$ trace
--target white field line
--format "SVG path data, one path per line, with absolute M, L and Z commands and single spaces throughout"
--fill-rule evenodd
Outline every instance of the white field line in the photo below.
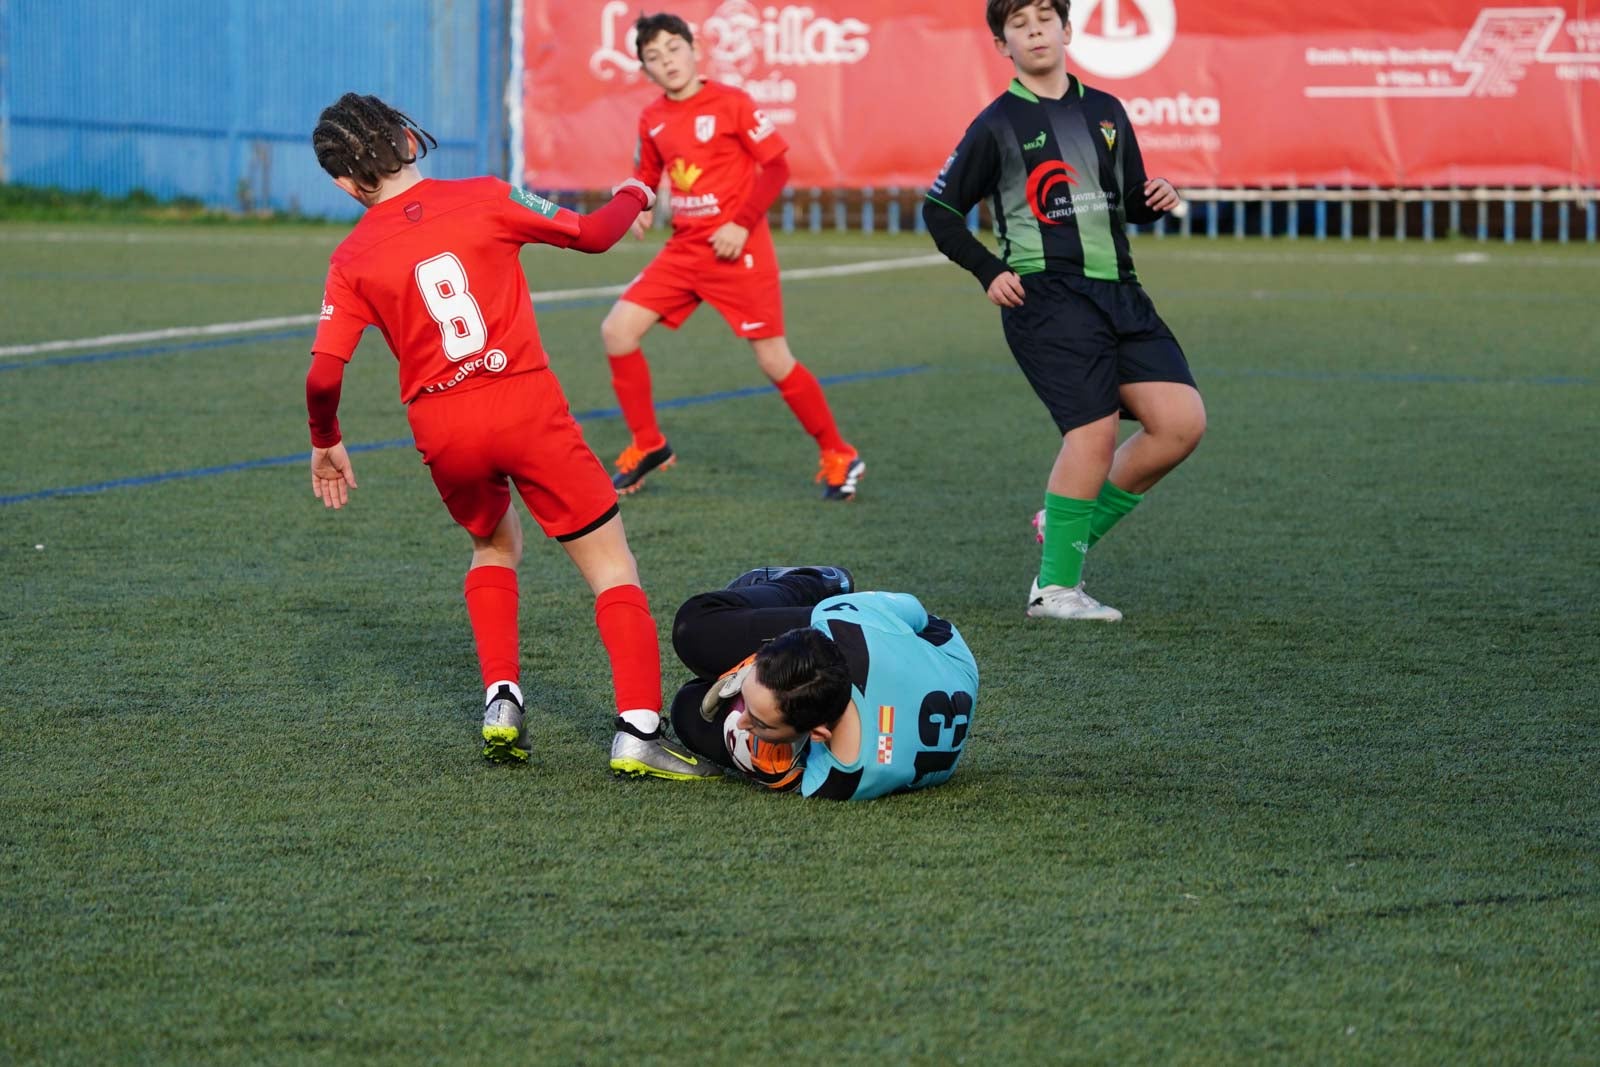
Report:
M 0 347 L 0 356 L 19 356 L 184 338 L 231 335 L 241 333 L 303 325 L 316 321 L 318 315 L 308 314 L 197 326 L 176 327 L 157 330 Z
M 0 228 L 0 243 L 37 244 L 186 245 L 238 245 L 238 234 L 230 232 L 200 233 L 137 232 L 102 230 L 42 231 L 29 229 L 11 230 Z M 315 232 L 297 233 L 253 233 L 248 238 L 249 242 L 272 245 L 321 245 L 331 250 L 343 239 L 344 231 L 324 233 Z
M 189 338 L 224 336 L 314 324 L 319 318 L 316 313 L 214 324 L 175 327 L 156 330 L 26 344 L 0 346 L 0 357 L 24 356 L 66 351 Z M 787 281 L 846 276 L 934 266 L 947 263 L 943 256 L 935 254 L 783 271 L 780 276 Z M 620 295 L 626 287 L 622 285 L 603 286 L 531 292 L 534 303 Z
M 142 245 L 237 246 L 241 240 L 238 235 L 220 226 L 217 232 L 173 232 L 159 231 L 10 229 L 0 222 L 0 244 L 39 245 L 71 244 Z M 289 246 L 320 246 L 332 251 L 347 234 L 349 229 L 335 230 L 330 227 L 325 232 L 313 230 L 299 233 L 263 232 L 249 234 L 248 241 L 254 244 Z M 797 251 L 818 255 L 857 256 L 863 251 L 861 244 L 808 243 L 794 246 Z M 622 241 L 607 252 L 608 256 L 631 255 L 653 256 L 661 250 L 660 240 L 637 241 L 631 239 Z M 867 238 L 931 240 L 905 227 L 897 236 L 880 229 Z M 781 253 L 788 251 L 785 240 L 792 236 L 803 238 L 810 234 L 802 225 L 791 235 L 776 231 L 773 235 Z M 666 237 L 666 227 L 660 227 L 655 234 Z

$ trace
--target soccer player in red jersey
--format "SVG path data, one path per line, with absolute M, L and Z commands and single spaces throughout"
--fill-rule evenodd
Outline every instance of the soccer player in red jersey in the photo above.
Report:
M 788 181 L 787 144 L 747 94 L 736 88 L 703 80 L 697 70 L 699 55 L 689 26 L 678 15 L 642 15 L 635 24 L 636 49 L 647 75 L 665 94 L 643 111 L 638 126 L 639 147 L 634 177 L 654 189 L 664 174 L 670 179 L 673 234 L 662 251 L 632 283 L 606 317 L 601 330 L 614 388 L 633 441 L 619 456 L 612 484 L 623 494 L 638 490 L 648 473 L 673 464 L 675 457 L 655 418 L 649 367 L 639 347 L 644 336 L 658 321 L 676 330 L 704 300 L 717 309 L 737 334 L 749 340 L 760 369 L 773 382 L 803 428 L 819 445 L 824 500 L 851 500 L 866 467 L 857 450 L 842 438 L 817 378 L 793 357 L 785 338 L 778 266 L 766 214 Z M 650 220 L 648 212 L 634 228 L 639 237 Z
M 473 553 L 464 591 L 486 691 L 484 756 L 503 763 L 527 761 L 528 746 L 519 673 L 517 568 L 524 548 L 520 520 L 510 501 L 510 482 L 544 532 L 562 544 L 596 596 L 595 620 L 612 666 L 618 714 L 609 765 L 618 773 L 684 779 L 715 777 L 715 768 L 665 743 L 660 732 L 661 684 L 657 633 L 605 469 L 587 446 L 541 346 L 519 250 L 535 242 L 596 254 L 613 246 L 655 194 L 631 178 L 618 187 L 606 207 L 582 216 L 492 177 L 453 181 L 423 179 L 416 162 L 436 141 L 407 117 L 377 98 L 350 93 L 322 112 L 312 138 L 318 161 L 336 184 L 368 209 L 331 258 L 306 391 L 312 446 L 311 490 L 328 508 L 343 508 L 357 482 L 336 420 L 344 370 L 368 324 L 378 328 L 398 362 L 401 394 L 418 449 L 451 516 L 472 536 Z

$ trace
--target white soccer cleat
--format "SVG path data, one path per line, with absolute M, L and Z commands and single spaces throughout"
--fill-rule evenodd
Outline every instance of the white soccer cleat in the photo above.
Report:
M 483 719 L 482 736 L 484 741 L 483 756 L 492 762 L 507 763 L 526 763 L 529 758 L 529 747 L 525 724 L 521 693 L 513 683 L 501 682 L 490 692 Z
M 647 776 L 672 780 L 689 781 L 716 778 L 722 774 L 721 768 L 708 760 L 696 756 L 680 746 L 666 741 L 658 730 L 654 736 L 644 737 L 628 728 L 619 727 L 613 738 L 610 754 L 610 767 L 615 775 L 639 778 Z
M 1123 615 L 1119 610 L 1100 603 L 1084 591 L 1081 583 L 1072 587 L 1053 585 L 1040 587 L 1036 578 L 1032 583 L 1026 613 L 1027 617 L 1110 622 L 1122 621 Z

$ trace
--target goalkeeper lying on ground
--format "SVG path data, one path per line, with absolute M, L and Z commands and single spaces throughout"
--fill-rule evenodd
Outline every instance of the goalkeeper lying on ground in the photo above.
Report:
M 840 567 L 761 568 L 739 576 L 726 589 L 694 596 L 678 610 L 673 633 L 674 650 L 697 678 L 678 689 L 670 714 L 679 741 L 694 752 L 772 789 L 825 798 L 863 800 L 942 783 L 952 775 L 970 729 L 979 675 L 972 654 L 952 624 L 928 614 L 912 595 L 855 591 L 851 573 Z

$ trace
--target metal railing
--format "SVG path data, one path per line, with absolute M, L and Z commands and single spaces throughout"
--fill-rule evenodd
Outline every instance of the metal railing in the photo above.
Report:
M 1189 209 L 1180 217 L 1169 217 L 1137 230 L 1160 236 L 1171 234 L 1212 238 L 1245 236 L 1347 240 L 1388 238 L 1426 241 L 1451 237 L 1510 243 L 1517 240 L 1596 243 L 1600 208 L 1600 190 L 1593 187 L 1333 188 L 1317 186 L 1302 188 L 1244 188 L 1183 190 Z
M 1401 188 L 1318 187 L 1189 188 L 1181 190 L 1186 208 L 1151 225 L 1129 227 L 1130 231 L 1164 237 L 1372 240 L 1383 238 L 1426 241 L 1448 238 L 1511 243 L 1518 241 L 1595 244 L 1600 238 L 1600 188 L 1589 186 L 1535 187 Z M 879 233 L 924 232 L 921 210 L 925 190 L 912 187 L 833 189 L 790 187 L 768 214 L 773 227 L 786 233 L 836 231 Z M 584 211 L 600 205 L 602 193 L 552 190 L 546 195 Z M 987 202 L 972 211 L 967 222 L 975 230 L 993 227 Z M 665 225 L 665 213 L 657 212 L 657 225 Z

